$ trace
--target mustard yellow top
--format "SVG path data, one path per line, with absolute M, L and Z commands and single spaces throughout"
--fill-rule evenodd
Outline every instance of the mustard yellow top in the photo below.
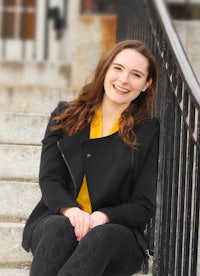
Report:
M 86 177 L 84 176 L 81 188 L 80 189 L 79 193 L 76 200 L 79 203 L 83 210 L 91 214 L 92 212 L 92 208 L 87 184 Z M 90 126 L 90 139 L 101 138 L 102 136 L 102 114 L 100 110 L 97 110 L 93 119 Z M 119 127 L 119 120 L 118 118 L 112 127 L 109 132 L 109 135 L 113 134 L 114 132 L 118 131 Z

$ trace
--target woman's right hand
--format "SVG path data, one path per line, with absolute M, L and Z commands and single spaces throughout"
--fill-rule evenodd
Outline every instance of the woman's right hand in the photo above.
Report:
M 74 231 L 78 241 L 80 241 L 87 233 L 90 229 L 91 221 L 91 215 L 77 207 L 72 207 L 68 208 L 62 208 L 60 209 L 60 213 L 66 217 L 68 217 L 72 226 L 74 227 Z

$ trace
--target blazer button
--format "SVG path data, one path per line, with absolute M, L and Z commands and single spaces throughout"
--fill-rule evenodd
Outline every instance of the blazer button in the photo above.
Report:
M 87 158 L 90 158 L 91 156 L 91 154 L 89 152 L 87 155 Z

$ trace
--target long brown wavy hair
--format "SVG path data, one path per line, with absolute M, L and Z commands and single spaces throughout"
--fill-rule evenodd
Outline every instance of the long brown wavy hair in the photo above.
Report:
M 155 58 L 146 45 L 146 44 L 141 41 L 135 40 L 126 40 L 119 42 L 115 45 L 106 53 L 102 57 L 97 65 L 93 78 L 88 84 L 84 85 L 79 95 L 76 99 L 69 103 L 69 106 L 60 114 L 53 118 L 56 124 L 53 128 L 55 130 L 60 129 L 64 129 L 66 135 L 71 135 L 76 133 L 90 124 L 93 118 L 96 109 L 98 109 L 102 102 L 104 93 L 104 82 L 105 76 L 115 57 L 124 49 L 134 49 L 148 59 L 148 72 L 147 81 L 152 79 L 152 83 L 145 92 L 140 94 L 136 99 L 132 101 L 127 109 L 121 114 L 121 118 L 119 126 L 119 134 L 126 144 L 134 148 L 137 146 L 137 138 L 134 131 L 134 126 L 150 116 L 151 110 L 155 100 L 157 85 L 158 74 L 157 69 L 157 64 Z

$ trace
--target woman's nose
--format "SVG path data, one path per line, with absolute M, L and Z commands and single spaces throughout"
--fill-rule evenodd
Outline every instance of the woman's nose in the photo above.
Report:
M 129 74 L 125 72 L 122 72 L 119 77 L 119 80 L 123 83 L 127 83 L 129 78 Z

